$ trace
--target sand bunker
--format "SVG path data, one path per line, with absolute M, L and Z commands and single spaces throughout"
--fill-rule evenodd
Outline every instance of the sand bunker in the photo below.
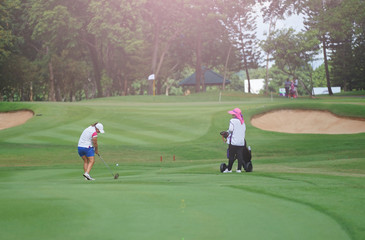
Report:
M 33 117 L 34 113 L 32 111 L 24 110 L 25 111 L 20 111 L 10 112 L 0 113 L 0 130 L 16 126 L 23 124 L 28 120 Z
M 264 130 L 288 133 L 301 133 L 324 134 L 352 134 L 365 132 L 365 119 L 359 119 L 339 117 L 327 111 L 305 110 L 279 110 L 275 111 L 272 111 L 261 115 L 255 116 L 251 119 L 251 124 L 256 127 Z

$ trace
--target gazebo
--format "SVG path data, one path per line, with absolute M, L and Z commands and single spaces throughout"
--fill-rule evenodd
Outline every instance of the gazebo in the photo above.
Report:
M 201 84 L 205 91 L 205 86 L 222 85 L 223 83 L 224 78 L 222 76 L 215 72 L 209 69 L 203 68 L 202 71 L 204 74 L 201 80 L 202 82 L 204 79 L 204 84 Z M 193 73 L 192 75 L 179 82 L 179 85 L 182 86 L 195 86 L 196 84 L 196 73 Z M 225 84 L 229 84 L 230 82 L 230 80 L 226 79 L 225 79 Z

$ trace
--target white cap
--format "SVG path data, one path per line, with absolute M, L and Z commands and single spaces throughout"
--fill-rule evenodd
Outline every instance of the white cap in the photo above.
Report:
M 101 123 L 98 123 L 94 126 L 101 132 L 99 133 L 104 133 L 103 126 Z

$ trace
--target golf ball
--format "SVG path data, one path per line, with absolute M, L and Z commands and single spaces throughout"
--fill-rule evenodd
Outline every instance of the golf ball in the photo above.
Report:
M 117 166 L 119 166 L 118 162 L 116 165 Z

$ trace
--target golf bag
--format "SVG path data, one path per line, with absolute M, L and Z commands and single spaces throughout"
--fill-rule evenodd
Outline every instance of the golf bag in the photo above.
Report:
M 243 151 L 243 160 L 244 164 L 243 166 L 246 172 L 251 172 L 253 171 L 253 167 L 251 159 L 252 159 L 251 147 L 249 145 L 247 148 L 247 144 L 245 140 L 245 145 Z

